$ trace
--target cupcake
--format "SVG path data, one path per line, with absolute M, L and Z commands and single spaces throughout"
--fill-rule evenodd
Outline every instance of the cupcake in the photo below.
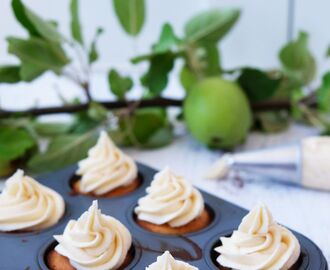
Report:
M 83 213 L 78 220 L 71 220 L 67 225 L 63 234 L 54 236 L 58 243 L 54 250 L 50 251 L 47 256 L 47 263 L 50 270 L 103 270 L 122 269 L 130 263 L 132 256 L 130 250 L 132 243 L 132 239 L 130 234 L 126 227 L 115 218 L 102 214 L 98 207 L 97 201 L 93 201 L 93 203 L 87 212 Z
M 157 261 L 148 266 L 145 270 L 197 270 L 199 269 L 195 267 L 190 265 L 190 264 L 177 260 L 176 261 L 170 253 L 171 252 L 166 251 L 163 255 L 157 257 Z
M 211 216 L 205 207 L 201 193 L 182 177 L 174 174 L 167 168 L 166 168 L 155 175 L 154 179 L 151 184 L 146 190 L 147 194 L 145 197 L 139 199 L 137 207 L 135 208 L 136 220 L 140 226 L 150 231 L 163 234 L 182 234 L 194 232 L 200 230 L 208 225 L 211 220 Z
M 47 187 L 42 185 L 32 178 L 28 176 L 26 176 L 22 170 L 17 170 L 17 172 L 6 181 L 4 189 L 0 195 L 0 231 L 5 232 L 26 232 L 37 231 L 48 228 L 56 224 L 64 214 L 65 208 L 65 204 L 63 198 L 55 191 Z
M 102 131 L 96 145 L 89 150 L 87 158 L 78 163 L 78 169 L 76 172 L 80 179 L 73 184 L 74 191 L 81 194 L 103 197 L 112 197 L 126 194 L 135 190 L 139 186 L 140 182 L 138 178 L 138 172 L 137 167 L 133 159 L 124 154 L 121 150 L 117 148 L 105 131 Z
M 238 229 L 234 231 L 231 237 L 220 237 L 222 245 L 214 249 L 221 255 L 217 258 L 217 262 L 222 266 L 230 269 L 251 270 L 285 270 L 292 269 L 293 265 L 297 262 L 300 255 L 300 246 L 296 237 L 286 228 L 276 223 L 267 207 L 263 205 L 259 205 L 252 210 L 249 214 L 244 217 Z

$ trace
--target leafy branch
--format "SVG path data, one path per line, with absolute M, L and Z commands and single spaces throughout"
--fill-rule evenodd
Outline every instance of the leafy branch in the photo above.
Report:
M 91 107 L 89 103 L 85 103 L 81 104 L 76 104 L 61 106 L 48 107 L 27 109 L 28 110 L 4 110 L 0 109 L 0 119 L 2 118 L 22 116 L 36 116 L 56 114 L 63 113 L 74 113 L 87 110 Z M 291 110 L 292 105 L 290 101 L 286 100 L 272 100 L 268 101 L 251 102 L 251 106 L 252 110 L 256 112 L 262 111 L 285 110 Z M 170 98 L 156 97 L 156 98 L 140 100 L 137 108 L 146 108 L 159 107 L 163 108 L 170 107 L 181 107 L 183 103 L 183 99 L 174 99 Z M 138 101 L 129 101 L 120 100 L 116 101 L 103 101 L 96 103 L 109 110 L 118 109 L 130 107 Z M 307 104 L 307 106 L 314 107 L 317 105 L 316 101 L 311 103 L 308 99 L 304 100 L 300 100 L 300 104 Z
M 99 58 L 97 43 L 103 32 L 102 28 L 96 29 L 93 38 L 89 41 L 84 37 L 83 28 L 79 15 L 79 0 L 71 0 L 69 7 L 71 36 L 67 37 L 58 31 L 57 22 L 47 20 L 36 14 L 19 0 L 12 0 L 12 8 L 16 19 L 28 33 L 28 38 L 8 37 L 8 52 L 18 58 L 20 64 L 0 66 L 0 83 L 17 83 L 22 81 L 31 82 L 48 71 L 69 79 L 79 86 L 85 97 L 83 101 L 77 99 L 64 102 L 62 106 L 35 108 L 17 111 L 0 108 L 0 176 L 9 174 L 17 167 L 22 166 L 34 172 L 54 170 L 77 161 L 85 156 L 87 149 L 94 144 L 99 129 L 106 129 L 117 144 L 125 146 L 133 146 L 141 148 L 160 147 L 168 144 L 174 139 L 173 128 L 166 109 L 170 107 L 183 107 L 187 98 L 199 83 L 211 77 L 221 80 L 229 80 L 243 91 L 248 100 L 248 105 L 253 113 L 253 128 L 268 132 L 277 132 L 287 127 L 291 121 L 301 121 L 318 127 L 325 134 L 330 133 L 329 113 L 330 109 L 330 74 L 326 72 L 320 86 L 312 92 L 309 88 L 316 75 L 316 62 L 308 47 L 308 33 L 301 32 L 296 39 L 283 46 L 279 53 L 280 67 L 268 70 L 264 70 L 254 67 L 239 67 L 228 71 L 221 63 L 220 43 L 230 32 L 238 21 L 240 16 L 240 9 L 207 10 L 194 16 L 186 22 L 182 36 L 178 36 L 174 28 L 168 22 L 162 26 L 158 38 L 147 53 L 131 58 L 131 64 L 147 63 L 147 68 L 140 78 L 140 83 L 135 82 L 131 77 L 112 68 L 106 73 L 110 92 L 115 96 L 115 100 L 96 101 L 90 91 L 92 70 L 92 66 Z M 135 41 L 137 36 L 142 32 L 146 17 L 145 0 L 113 0 L 114 11 L 123 30 Z M 186 94 L 183 99 L 164 98 L 163 94 L 168 85 L 175 65 L 180 65 L 179 79 Z M 38 116 L 68 112 L 72 116 L 69 122 L 52 122 L 41 120 Z M 133 88 L 140 89 L 140 97 L 131 101 L 128 97 Z M 46 139 L 46 147 L 40 147 L 40 141 Z M 212 124 L 218 126 L 218 117 Z
M 12 0 L 12 6 L 13 12 L 17 20 L 21 25 L 29 34 L 29 38 L 7 37 L 8 47 L 8 52 L 17 57 L 20 61 L 20 65 L 5 65 L 0 67 L 0 82 L 15 83 L 22 81 L 29 82 L 39 77 L 49 70 L 60 76 L 66 77 L 81 87 L 88 101 L 92 101 L 89 79 L 91 66 L 98 58 L 96 50 L 96 43 L 99 36 L 103 31 L 101 28 L 97 29 L 95 37 L 88 48 L 84 45 L 83 37 L 80 29 L 81 25 L 79 20 L 78 11 L 78 0 L 72 0 L 70 5 L 71 21 L 71 31 L 72 39 L 65 36 L 57 30 L 57 22 L 53 21 L 47 21 L 32 11 L 19 0 Z M 76 60 L 79 64 L 78 69 L 74 60 L 69 57 L 70 54 L 76 56 Z M 70 48 L 65 52 L 64 47 Z
M 35 116 L 55 114 L 62 113 L 74 113 L 87 110 L 91 107 L 89 103 L 84 103 L 80 104 L 73 104 L 62 106 L 47 107 L 39 108 L 35 108 L 24 110 L 18 111 L 4 110 L 0 109 L 0 118 L 3 118 L 17 116 L 27 116 L 25 115 Z M 140 100 L 138 106 L 139 108 L 156 107 L 178 107 L 182 106 L 182 100 L 167 98 L 156 97 L 158 98 Z M 116 109 L 127 108 L 136 103 L 136 101 L 131 101 L 120 100 L 116 101 L 106 101 L 96 103 L 110 110 Z

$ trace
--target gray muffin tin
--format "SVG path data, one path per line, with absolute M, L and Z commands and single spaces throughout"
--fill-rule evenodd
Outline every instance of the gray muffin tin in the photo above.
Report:
M 138 189 L 126 196 L 111 198 L 94 198 L 90 196 L 74 195 L 71 188 L 71 183 L 77 166 L 72 166 L 50 174 L 37 177 L 39 182 L 57 191 L 63 196 L 66 203 L 66 213 L 59 223 L 52 227 L 43 231 L 26 233 L 0 233 L 0 270 L 47 270 L 48 268 L 45 262 L 45 254 L 56 245 L 53 235 L 62 233 L 69 219 L 76 219 L 88 209 L 94 199 L 98 199 L 99 206 L 103 213 L 113 216 L 122 222 L 129 230 L 133 237 L 133 246 L 134 258 L 126 269 L 132 269 L 143 270 L 165 251 L 169 250 L 173 256 L 190 264 L 197 267 L 201 270 L 208 269 L 221 269 L 215 262 L 216 255 L 213 249 L 219 242 L 219 236 L 229 236 L 237 227 L 247 211 L 239 207 L 205 192 L 201 191 L 207 206 L 213 214 L 213 221 L 209 226 L 201 231 L 184 235 L 172 236 L 161 235 L 147 231 L 136 224 L 133 211 L 138 199 L 145 195 L 145 190 L 152 180 L 154 175 L 157 171 L 142 164 L 138 164 L 139 173 L 142 183 Z M 310 240 L 301 234 L 294 232 L 301 244 L 302 252 L 296 269 L 303 270 L 325 270 L 329 268 L 321 250 Z

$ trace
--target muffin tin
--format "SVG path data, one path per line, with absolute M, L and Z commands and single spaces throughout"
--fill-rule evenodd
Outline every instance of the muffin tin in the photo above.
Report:
M 213 214 L 213 220 L 209 226 L 198 232 L 177 236 L 167 236 L 149 232 L 142 228 L 135 222 L 134 209 L 139 198 L 145 195 L 145 190 L 152 180 L 156 170 L 138 163 L 139 175 L 142 181 L 140 188 L 129 194 L 121 197 L 107 198 L 99 198 L 73 194 L 71 184 L 77 166 L 72 166 L 62 170 L 36 178 L 39 182 L 59 192 L 64 197 L 66 204 L 66 210 L 65 214 L 58 224 L 48 229 L 39 232 L 21 233 L 0 233 L 0 269 L 13 270 L 48 270 L 45 260 L 47 252 L 56 245 L 53 235 L 62 233 L 69 219 L 76 219 L 89 208 L 93 200 L 98 199 L 99 207 L 103 213 L 113 216 L 122 222 L 129 230 L 133 237 L 133 249 L 134 257 L 127 269 L 143 270 L 165 251 L 169 250 L 174 257 L 187 262 L 202 270 L 209 269 L 221 269 L 215 263 L 216 254 L 213 250 L 215 246 L 219 245 L 219 236 L 229 236 L 237 227 L 247 211 L 228 202 L 202 191 L 205 202 Z M 329 268 L 321 250 L 311 241 L 299 233 L 294 232 L 301 244 L 302 254 L 295 269 L 304 270 L 325 270 Z

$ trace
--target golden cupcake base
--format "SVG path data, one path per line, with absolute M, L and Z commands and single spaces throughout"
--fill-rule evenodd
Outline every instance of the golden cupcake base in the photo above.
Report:
M 47 265 L 48 266 L 50 270 L 76 270 L 70 263 L 69 259 L 67 257 L 63 256 L 55 251 L 56 250 L 51 250 L 48 254 L 46 259 Z
M 50 270 L 78 270 L 72 266 L 68 258 L 60 254 L 53 249 L 47 255 L 46 259 L 47 265 Z M 134 255 L 133 253 L 133 249 L 131 248 L 128 253 L 122 265 L 116 270 L 123 270 L 130 264 L 133 259 Z
M 72 186 L 74 195 L 80 194 L 82 195 L 95 197 L 104 198 L 109 198 L 127 195 L 128 194 L 134 191 L 140 186 L 141 182 L 142 181 L 138 178 L 137 178 L 130 183 L 130 184 L 123 186 L 121 186 L 104 194 L 100 195 L 94 194 L 93 192 L 85 193 L 81 191 L 80 186 L 80 180 L 75 181 Z
M 136 222 L 143 228 L 149 231 L 156 233 L 170 235 L 175 235 L 186 234 L 196 232 L 202 230 L 202 229 L 207 227 L 212 221 L 212 214 L 205 208 L 201 215 L 200 216 L 189 223 L 183 226 L 179 227 L 172 227 L 168 224 L 164 224 L 160 225 L 154 224 L 147 221 L 140 220 L 137 218 Z

